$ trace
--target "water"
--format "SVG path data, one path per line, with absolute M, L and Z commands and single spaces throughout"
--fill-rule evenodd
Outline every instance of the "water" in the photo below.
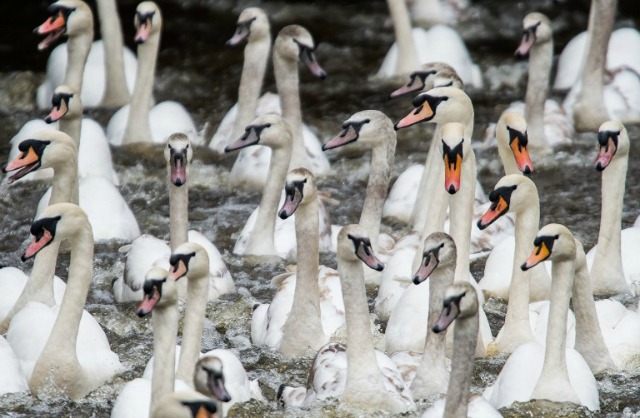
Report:
M 383 110 L 396 122 L 411 109 L 409 99 L 389 101 L 385 98 L 396 84 L 371 79 L 393 39 L 392 29 L 384 27 L 387 6 L 381 1 L 362 1 L 346 5 L 341 2 L 274 2 L 261 3 L 271 16 L 273 34 L 289 23 L 306 25 L 319 45 L 315 56 L 329 75 L 323 82 L 301 70 L 304 121 L 315 128 L 323 142 L 339 132 L 341 123 L 355 112 L 368 108 Z M 251 377 L 259 379 L 266 399 L 273 400 L 279 384 L 303 385 L 311 358 L 289 360 L 269 350 L 251 347 L 249 337 L 252 304 L 269 300 L 274 292 L 269 279 L 284 271 L 287 262 L 276 260 L 255 265 L 230 253 L 236 237 L 261 196 L 229 189 L 225 182 L 234 157 L 220 157 L 205 149 L 196 149 L 190 181 L 190 226 L 202 232 L 217 245 L 234 277 L 238 291 L 208 305 L 203 350 L 224 347 L 236 349 Z M 256 3 L 200 0 L 160 2 L 165 20 L 155 91 L 156 100 L 174 99 L 186 105 L 199 127 L 213 130 L 236 99 L 243 51 L 224 47 L 224 41 L 231 36 L 240 10 Z M 522 17 L 534 6 L 553 18 L 557 51 L 587 23 L 587 5 L 577 1 L 557 6 L 549 2 L 493 2 L 477 3 L 459 28 L 486 75 L 501 74 L 501 78 L 486 79 L 487 89 L 470 93 L 475 105 L 475 139 L 481 138 L 487 123 L 495 121 L 509 102 L 524 97 L 526 63 L 514 61 L 512 54 L 519 41 Z M 114 304 L 110 289 L 112 279 L 122 275 L 125 260 L 117 250 L 124 242 L 96 244 L 95 275 L 86 307 L 104 327 L 112 347 L 127 369 L 122 375 L 76 403 L 61 398 L 38 400 L 26 394 L 0 396 L 1 416 L 108 416 L 114 399 L 126 382 L 141 375 L 151 351 L 152 339 L 149 319 L 139 319 L 133 314 L 135 303 Z M 536 170 L 531 177 L 538 186 L 541 202 L 541 224 L 556 222 L 565 223 L 589 250 L 597 239 L 600 205 L 600 176 L 591 165 L 595 155 L 595 134 L 581 134 L 574 146 L 557 149 L 551 157 L 535 161 Z M 0 46 L 4 58 L 0 65 L 0 134 L 0 161 L 7 160 L 10 139 L 28 119 L 41 118 L 47 113 L 34 110 L 32 97 L 45 69 L 47 55 L 36 52 L 37 39 L 29 31 L 45 18 L 46 1 L 12 9 L 13 30 L 0 32 Z M 164 161 L 160 147 L 135 145 L 111 150 L 121 183 L 121 192 L 136 216 L 143 232 L 168 239 L 168 198 L 166 193 Z M 18 258 L 25 248 L 35 207 L 47 185 L 30 183 L 0 189 L 0 264 L 30 269 L 31 263 L 22 264 Z M 320 180 L 321 188 L 330 191 L 341 204 L 329 207 L 333 224 L 357 223 L 364 195 L 369 156 L 333 160 L 334 176 Z M 627 416 L 640 410 L 638 373 L 612 373 L 598 377 L 602 411 L 594 416 Z M 394 174 L 426 158 L 425 125 L 400 131 Z M 502 175 L 495 149 L 476 149 L 479 180 L 488 192 Z M 584 408 L 551 409 L 541 401 L 504 410 L 507 416 L 589 416 Z M 505 358 L 476 359 L 472 387 L 477 392 L 494 380 Z M 623 227 L 631 226 L 640 211 L 640 186 L 629 180 L 624 204 Z M 231 410 L 232 416 L 284 415 L 273 402 L 265 404 L 254 401 Z M 362 415 L 333 401 L 313 408 L 314 416 Z M 132 18 L 136 1 L 119 1 L 126 41 L 132 47 Z M 505 303 L 490 298 L 485 308 L 495 333 L 504 319 Z M 634 24 L 639 16 L 629 1 L 622 1 L 620 21 Z M 640 132 L 637 126 L 627 126 L 632 141 L 631 160 L 639 153 L 633 140 Z M 90 111 L 85 113 L 105 124 L 112 113 L 108 111 Z M 63 254 L 56 272 L 66 278 L 69 254 Z M 400 235 L 407 230 L 402 225 L 384 224 L 383 230 Z M 471 264 L 475 278 L 481 278 L 484 259 Z M 335 255 L 323 254 L 320 262 L 335 268 Z M 271 69 L 264 84 L 267 91 L 276 90 Z M 639 178 L 640 168 L 631 162 L 628 179 Z M 636 299 L 620 298 L 627 306 L 635 307 Z M 297 410 L 288 416 L 307 414 Z M 418 412 L 428 405 L 419 404 Z

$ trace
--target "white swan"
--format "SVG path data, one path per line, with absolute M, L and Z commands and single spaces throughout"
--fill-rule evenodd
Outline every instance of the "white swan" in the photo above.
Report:
M 217 414 L 218 410 L 214 402 L 204 395 L 194 391 L 179 391 L 165 395 L 158 403 L 157 406 L 151 413 L 150 418 L 216 418 L 220 415 Z
M 295 223 L 298 251 L 296 274 L 286 273 L 272 278 L 272 284 L 277 285 L 277 290 L 270 304 L 258 304 L 254 306 L 251 324 L 251 337 L 253 344 L 272 347 L 289 356 L 299 356 L 307 353 L 309 349 L 317 351 L 344 322 L 344 305 L 341 294 L 338 274 L 334 270 L 324 266 L 319 266 L 318 209 L 317 190 L 313 174 L 308 169 L 300 168 L 289 171 L 285 185 L 286 199 L 279 213 L 280 218 L 285 218 L 297 213 Z
M 561 55 L 558 66 L 558 74 L 556 78 L 556 88 L 567 88 L 572 87 L 563 104 L 566 111 L 572 114 L 576 129 L 580 131 L 594 131 L 608 119 L 618 119 L 625 123 L 638 122 L 640 118 L 640 54 L 640 33 L 633 28 L 620 29 L 612 33 L 616 10 L 616 2 L 611 0 L 592 1 L 589 17 L 588 34 L 578 35 L 578 40 L 570 42 Z M 570 71 L 566 69 L 568 61 L 573 61 L 579 65 L 579 69 Z M 582 72 L 578 81 L 577 72 Z
M 265 146 L 272 150 L 270 154 L 271 161 L 260 204 L 251 214 L 240 233 L 233 250 L 235 254 L 243 255 L 247 254 L 258 255 L 277 255 L 281 257 L 295 259 L 297 252 L 295 229 L 295 215 L 284 219 L 276 217 L 278 205 L 284 202 L 282 191 L 288 169 L 291 154 L 292 142 L 292 134 L 288 123 L 281 116 L 274 114 L 268 114 L 257 117 L 245 130 L 245 134 L 236 141 L 228 145 L 224 150 L 228 152 L 247 147 Z M 331 248 L 331 226 L 328 213 L 320 199 L 319 204 L 320 216 L 319 214 L 320 249 L 328 252 Z
M 482 87 L 483 82 L 479 67 L 473 62 L 467 49 L 460 35 L 453 29 L 444 25 L 436 25 L 428 30 L 420 28 L 411 28 L 410 20 L 405 3 L 401 1 L 389 0 L 387 2 L 393 23 L 396 41 L 388 51 L 380 68 L 377 73 L 378 77 L 391 77 L 403 74 L 407 74 L 416 69 L 420 64 L 437 61 L 445 62 L 453 67 L 465 84 L 478 88 Z
M 136 57 L 130 49 L 123 45 L 123 40 L 120 21 L 115 0 L 97 0 L 102 39 L 92 43 L 82 75 L 83 85 L 81 96 L 82 101 L 86 107 L 118 107 L 128 103 L 134 82 L 137 65 Z M 68 48 L 67 43 L 63 43 L 52 50 L 47 62 L 46 79 L 39 87 L 37 91 L 37 104 L 40 109 L 48 108 L 51 95 L 56 87 L 63 84 L 65 75 L 68 57 Z M 65 2 L 56 2 L 61 5 Z
M 4 337 L 0 336 L 0 367 L 2 367 L 3 372 L 0 376 L 0 396 L 7 393 L 24 392 L 29 390 L 27 380 L 21 367 L 19 359 L 13 350 L 11 346 Z
M 153 347 L 154 357 L 158 360 L 153 367 L 154 371 L 153 376 L 149 378 L 137 378 L 127 383 L 118 394 L 111 411 L 111 418 L 131 418 L 146 417 L 150 415 L 150 411 L 154 410 L 164 396 L 174 391 L 174 385 L 179 386 L 177 390 L 189 390 L 188 386 L 174 382 L 174 367 L 177 333 L 178 329 L 177 288 L 174 277 L 165 269 L 154 267 L 147 272 L 144 284 L 144 297 L 135 313 L 142 318 L 152 312 L 153 334 Z
M 164 143 L 170 135 L 176 132 L 180 132 L 191 137 L 194 144 L 203 144 L 202 140 L 189 113 L 180 103 L 173 101 L 165 101 L 157 104 L 149 109 L 152 94 L 157 56 L 160 43 L 160 37 L 162 26 L 162 17 L 159 7 L 151 1 L 144 1 L 137 6 L 134 22 L 136 30 L 135 40 L 138 45 L 138 64 L 135 85 L 131 98 L 131 104 L 120 108 L 112 117 L 107 126 L 106 132 L 110 143 L 114 145 L 119 145 L 139 142 Z
M 553 260 L 553 271 L 550 314 L 545 347 L 536 342 L 531 342 L 520 345 L 510 356 L 493 385 L 486 389 L 483 395 L 496 408 L 508 407 L 515 401 L 523 402 L 532 399 L 545 399 L 557 402 L 571 402 L 583 405 L 592 410 L 599 410 L 599 402 L 597 384 L 588 365 L 580 354 L 573 349 L 566 348 L 566 320 L 574 277 L 574 262 L 576 255 L 576 246 L 571 232 L 564 226 L 557 224 L 549 224 L 540 229 L 534 241 L 534 248 L 531 254 L 521 267 L 524 271 L 547 259 Z
M 175 248 L 184 242 L 194 242 L 204 247 L 208 254 L 210 275 L 208 295 L 208 300 L 215 300 L 222 294 L 234 291 L 235 287 L 232 277 L 218 250 L 204 235 L 197 231 L 188 229 L 188 181 L 193 150 L 189 137 L 181 133 L 175 133 L 169 137 L 163 153 L 167 168 L 167 182 L 169 195 L 170 241 L 171 248 Z M 112 285 L 115 301 L 122 302 L 142 299 L 141 291 L 146 272 L 156 263 L 167 268 L 171 250 L 164 240 L 146 234 L 134 239 L 130 246 L 121 249 L 127 252 L 124 275 L 116 279 Z M 179 284 L 180 298 L 184 297 L 185 286 Z
M 419 69 L 415 70 L 409 74 L 409 82 L 390 93 L 389 98 L 395 98 L 410 94 L 416 94 L 437 87 L 456 87 L 464 90 L 464 84 L 453 67 L 446 63 L 438 61 L 422 64 Z
M 640 228 L 633 227 L 621 231 L 621 219 L 630 144 L 627 130 L 620 121 L 607 121 L 600 126 L 598 134 L 598 153 L 594 164 L 596 169 L 602 172 L 602 205 L 600 225 L 597 245 L 590 250 L 587 257 L 594 294 L 610 296 L 619 293 L 634 293 L 640 272 L 640 263 L 635 255 L 640 247 Z
M 345 312 L 347 319 L 347 344 L 329 343 L 319 350 L 312 366 L 307 384 L 307 390 L 303 404 L 307 405 L 318 399 L 338 397 L 342 403 L 350 404 L 369 411 L 384 411 L 397 414 L 416 409 L 409 390 L 405 385 L 395 365 L 385 354 L 374 349 L 362 267 L 362 263 L 376 270 L 384 269 L 384 265 L 377 259 L 365 230 L 361 226 L 353 224 L 343 227 L 339 234 L 337 257 L 341 280 L 342 292 L 345 298 Z M 283 391 L 282 386 L 279 391 L 279 398 Z
M 30 228 L 34 239 L 23 255 L 23 259 L 29 259 L 49 244 L 70 240 L 71 250 L 71 262 L 69 267 L 68 286 L 61 304 L 53 309 L 41 303 L 31 302 L 13 317 L 7 333 L 7 339 L 18 355 L 28 378 L 30 391 L 38 397 L 57 396 L 63 394 L 77 400 L 100 386 L 123 369 L 117 357 L 110 349 L 104 332 L 93 318 L 83 310 L 93 273 L 93 238 L 90 224 L 86 215 L 78 206 L 68 203 L 58 203 L 48 207 Z
M 470 2 L 467 0 L 410 0 L 406 2 L 410 9 L 412 20 L 423 26 L 429 27 L 435 24 L 443 24 L 454 25 L 458 23 L 459 15 L 469 8 Z
M 479 306 L 475 288 L 468 283 L 463 282 L 449 285 L 444 293 L 443 308 L 439 318 L 432 328 L 433 332 L 439 333 L 447 329 L 451 323 L 455 322 L 451 376 L 445 398 L 438 401 L 422 415 L 422 418 L 459 417 L 471 417 L 498 418 L 502 416 L 492 405 L 480 396 L 474 396 L 469 394 L 475 349 L 478 332 L 478 314 Z

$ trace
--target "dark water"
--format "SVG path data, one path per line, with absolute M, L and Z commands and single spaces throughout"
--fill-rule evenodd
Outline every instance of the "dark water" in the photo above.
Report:
M 371 80 L 393 39 L 392 29 L 385 26 L 387 9 L 384 1 L 334 2 L 286 2 L 160 1 L 165 21 L 155 90 L 156 100 L 180 100 L 191 112 L 198 126 L 213 130 L 236 99 L 243 51 L 223 47 L 234 29 L 237 16 L 244 7 L 258 5 L 266 9 L 271 17 L 273 35 L 286 24 L 297 23 L 306 26 L 316 39 L 318 60 L 329 75 L 321 82 L 301 71 L 301 90 L 304 118 L 324 142 L 337 133 L 343 120 L 363 109 L 380 109 L 396 121 L 411 108 L 409 100 L 387 101 L 386 96 L 395 87 L 394 83 Z M 268 280 L 284 270 L 285 263 L 253 265 L 231 254 L 236 235 L 259 200 L 258 194 L 230 190 L 224 183 L 234 157 L 220 157 L 205 149 L 195 150 L 190 193 L 190 227 L 201 231 L 217 245 L 234 277 L 239 292 L 209 304 L 203 350 L 221 347 L 236 348 L 252 378 L 259 378 L 266 398 L 272 400 L 279 383 L 304 384 L 310 359 L 290 361 L 268 350 L 251 347 L 249 339 L 252 303 L 267 300 L 274 294 Z M 151 352 L 151 322 L 133 316 L 134 304 L 114 304 L 110 291 L 111 280 L 122 274 L 124 260 L 117 250 L 123 242 L 96 245 L 95 277 L 86 307 L 105 328 L 112 347 L 128 370 L 78 403 L 62 399 L 37 400 L 25 394 L 0 396 L 0 416 L 108 416 L 113 402 L 124 383 L 140 375 Z M 551 157 L 537 162 L 532 178 L 538 186 L 541 202 L 541 223 L 558 222 L 567 225 L 589 250 L 597 240 L 600 206 L 600 176 L 593 168 L 596 134 L 581 134 L 573 146 L 557 149 Z M 553 19 L 557 52 L 575 34 L 587 26 L 588 1 L 569 1 L 557 6 L 550 1 L 476 2 L 459 27 L 474 57 L 485 73 L 497 68 L 524 74 L 527 66 L 511 57 L 520 39 L 522 17 L 531 10 L 542 11 Z M 37 38 L 30 31 L 45 18 L 46 0 L 12 6 L 2 3 L 3 15 L 13 17 L 0 36 L 0 138 L 0 161 L 7 161 L 10 139 L 27 120 L 46 115 L 34 109 L 32 101 L 46 65 L 46 54 L 36 52 Z M 121 178 L 121 192 L 137 217 L 142 232 L 168 238 L 168 198 L 166 194 L 164 161 L 160 147 L 131 146 L 112 150 L 115 167 Z M 0 189 L 0 264 L 31 268 L 19 262 L 36 205 L 47 185 L 30 183 Z M 336 174 L 319 182 L 342 203 L 329 207 L 335 225 L 358 221 L 366 183 L 367 156 L 331 162 Z M 602 415 L 618 416 L 640 410 L 637 373 L 614 373 L 599 377 Z M 524 96 L 525 79 L 516 85 L 470 92 L 476 114 L 474 138 L 481 139 L 487 123 L 494 122 L 509 103 Z M 427 146 L 424 127 L 399 131 L 395 174 L 425 159 Z M 640 211 L 638 179 L 640 168 L 634 161 L 639 151 L 634 139 L 640 134 L 638 126 L 627 126 L 632 142 L 622 227 L 631 226 Z M 503 173 L 495 149 L 477 149 L 478 178 L 488 192 Z M 473 385 L 477 391 L 491 383 L 501 368 L 505 358 L 476 360 Z M 504 411 L 511 416 L 586 416 L 585 409 L 550 410 L 538 403 Z M 274 404 L 251 403 L 231 411 L 236 416 L 282 415 Z M 132 47 L 134 0 L 119 1 L 126 42 Z M 619 25 L 636 25 L 640 14 L 634 1 L 620 1 Z M 491 299 L 485 309 L 497 330 L 504 318 L 505 304 Z M 322 409 L 314 410 L 315 415 L 329 416 L 358 415 L 328 402 Z M 112 112 L 94 109 L 86 114 L 105 124 Z M 62 254 L 57 273 L 66 278 L 68 254 Z M 264 90 L 275 91 L 273 74 L 268 72 Z M 400 234 L 405 230 L 400 225 L 385 224 L 385 230 Z M 335 256 L 324 253 L 322 263 L 335 267 Z M 476 277 L 481 277 L 484 260 L 472 264 Z M 635 306 L 634 300 L 627 298 L 622 301 Z

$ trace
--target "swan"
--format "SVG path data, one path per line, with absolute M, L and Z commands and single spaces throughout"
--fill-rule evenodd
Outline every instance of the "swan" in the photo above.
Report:
M 576 255 L 576 245 L 571 232 L 564 226 L 557 224 L 548 224 L 537 232 L 532 253 L 520 267 L 525 271 L 547 259 L 553 262 L 551 302 L 545 347 L 536 342 L 529 342 L 521 345 L 511 354 L 493 385 L 486 389 L 483 395 L 496 408 L 508 407 L 515 401 L 525 402 L 531 399 L 545 399 L 556 402 L 571 402 L 585 406 L 591 410 L 599 410 L 599 402 L 597 384 L 588 365 L 582 356 L 574 349 L 566 348 L 566 320 L 574 277 L 574 263 Z
M 553 36 L 550 19 L 542 13 L 534 12 L 526 15 L 523 20 L 524 35 L 520 45 L 515 52 L 516 57 L 523 57 L 529 54 L 529 67 L 527 88 L 524 105 L 520 102 L 513 103 L 506 111 L 522 113 L 528 124 L 529 146 L 534 150 L 543 152 L 553 146 L 564 144 L 570 144 L 574 135 L 572 117 L 552 99 L 547 99 L 550 75 L 553 58 Z
M 412 28 L 406 6 L 403 1 L 387 0 L 388 5 L 394 27 L 396 41 L 388 51 L 376 76 L 386 78 L 409 73 L 417 68 L 420 64 L 429 62 L 438 61 L 444 62 L 452 66 L 460 76 L 464 83 L 477 88 L 481 88 L 483 83 L 479 67 L 473 62 L 467 49 L 460 35 L 453 29 L 444 25 L 436 25 L 427 30 L 420 28 Z
M 422 26 L 431 26 L 435 24 L 442 24 L 453 25 L 457 24 L 460 17 L 459 15 L 469 8 L 469 0 L 411 0 L 406 2 L 410 8 L 411 16 L 413 21 L 417 22 Z
M 450 197 L 442 202 L 432 201 L 432 213 L 439 212 L 439 216 L 429 219 L 425 233 L 435 232 L 442 229 L 442 212 L 448 201 L 451 214 L 451 223 L 450 234 L 456 243 L 457 253 L 455 281 L 470 281 L 477 286 L 469 271 L 469 255 L 474 186 L 476 182 L 475 156 L 469 140 L 465 135 L 465 126 L 459 123 L 449 122 L 442 127 L 441 149 L 444 165 L 439 178 L 434 179 L 441 182 Z M 422 351 L 427 332 L 428 305 L 425 301 L 428 288 L 423 284 L 422 287 L 400 289 L 401 293 L 390 313 L 386 331 L 386 351 L 392 353 L 398 351 Z M 480 335 L 476 354 L 484 357 L 487 346 L 493 339 L 484 311 L 481 315 Z M 425 238 L 413 255 L 413 271 L 418 269 L 423 258 Z M 411 273 L 402 272 L 398 269 L 396 274 L 403 274 L 398 276 L 384 276 L 397 282 L 403 278 L 408 282 L 407 278 L 412 277 Z M 478 291 L 481 303 L 485 302 Z
M 247 401 L 253 398 L 264 401 L 261 390 L 256 379 L 250 381 L 241 362 L 232 351 L 225 349 L 214 349 L 202 355 L 195 366 L 194 381 L 196 390 L 208 396 L 213 396 L 217 402 L 218 410 L 222 412 L 222 417 L 226 416 L 229 410 L 234 404 Z
M 602 173 L 602 205 L 600 225 L 597 245 L 590 250 L 587 257 L 594 295 L 609 296 L 621 293 L 634 293 L 636 286 L 637 278 L 640 273 L 640 264 L 637 259 L 636 254 L 640 244 L 640 228 L 632 227 L 621 231 L 621 222 L 624 193 L 630 143 L 627 131 L 622 123 L 618 121 L 606 121 L 600 127 L 598 133 L 598 153 L 594 164 L 596 169 Z
M 276 276 L 271 280 L 278 288 L 270 304 L 258 304 L 254 306 L 251 324 L 251 338 L 254 345 L 273 347 L 287 356 L 299 356 L 305 354 L 310 348 L 316 351 L 329 340 L 336 330 L 344 324 L 344 305 L 339 285 L 340 280 L 335 270 L 319 265 L 318 213 L 317 192 L 315 178 L 309 170 L 302 168 L 290 170 L 287 176 L 285 185 L 286 199 L 278 214 L 283 219 L 297 213 L 295 223 L 298 251 L 296 274 L 287 273 Z
M 362 211 L 359 223 L 366 231 L 372 242 L 373 247 L 377 254 L 388 253 L 395 242 L 395 240 L 387 234 L 380 234 L 381 217 L 393 165 L 396 146 L 396 134 L 391 121 L 384 113 L 376 110 L 366 110 L 355 113 L 342 124 L 343 131 L 323 145 L 323 150 L 335 149 L 353 143 L 371 149 L 371 167 Z M 380 284 L 381 274 L 365 274 L 365 281 Z M 340 228 L 336 228 L 336 243 L 333 249 L 337 246 L 337 234 Z M 379 250 L 384 247 L 384 251 Z
M 188 182 L 193 151 L 189 137 L 181 133 L 175 133 L 170 136 L 164 149 L 164 157 L 167 169 L 167 181 L 169 196 L 170 248 L 163 240 L 147 234 L 142 235 L 134 240 L 130 246 L 120 249 L 127 252 L 124 275 L 113 282 L 112 289 L 116 302 L 122 302 L 142 299 L 141 289 L 144 282 L 144 276 L 150 267 L 156 263 L 167 268 L 171 252 L 170 247 L 174 249 L 179 245 L 186 241 L 194 242 L 204 247 L 208 254 L 210 271 L 208 296 L 208 300 L 215 300 L 222 294 L 235 291 L 233 279 L 217 248 L 200 232 L 193 230 L 188 230 Z M 180 297 L 184 299 L 186 287 L 180 282 L 178 286 Z
M 3 372 L 0 378 L 0 396 L 7 393 L 24 392 L 29 391 L 27 380 L 22 370 L 19 359 L 13 350 L 11 346 L 4 337 L 0 336 L 0 367 L 2 367 Z
M 409 74 L 409 82 L 403 86 L 398 88 L 388 95 L 390 99 L 400 97 L 411 93 L 415 94 L 423 91 L 427 91 L 436 87 L 456 87 L 464 90 L 464 84 L 456 72 L 455 69 L 445 62 L 436 61 L 423 64 L 418 69 Z
M 150 418 L 217 418 L 217 408 L 214 402 L 205 396 L 195 391 L 179 391 L 165 395 L 158 403 L 157 406 L 151 413 Z
M 484 276 L 479 283 L 480 288 L 490 294 L 509 301 L 504 325 L 495 340 L 495 351 L 511 353 L 522 343 L 534 341 L 534 334 L 532 330 L 529 304 L 530 300 L 548 300 L 551 281 L 546 268 L 541 264 L 525 271 L 519 268 L 519 262 L 529 254 L 539 225 L 540 209 L 537 186 L 528 178 L 518 174 L 509 174 L 499 180 L 490 195 L 491 206 L 477 224 L 480 229 L 488 228 L 495 221 L 508 212 L 514 213 L 516 217 L 514 239 L 505 240 L 493 250 L 486 262 Z M 512 265 L 504 261 L 509 259 L 514 259 Z
M 67 289 L 60 306 L 52 308 L 41 303 L 31 302 L 13 317 L 7 333 L 7 340 L 19 357 L 28 380 L 31 393 L 38 397 L 66 395 L 76 401 L 109 380 L 123 369 L 117 355 L 111 351 L 104 332 L 93 318 L 83 310 L 93 273 L 93 238 L 88 218 L 81 208 L 71 203 L 57 203 L 48 207 L 30 227 L 34 238 L 22 257 L 24 261 L 31 258 L 48 245 L 66 240 L 70 241 L 71 251 Z
M 307 405 L 318 399 L 338 397 L 342 403 L 356 406 L 369 411 L 384 411 L 397 414 L 415 410 L 409 389 L 404 385 L 400 374 L 392 361 L 383 353 L 374 349 L 362 267 L 361 262 L 373 269 L 380 270 L 385 266 L 377 259 L 365 230 L 360 225 L 352 224 L 343 227 L 338 236 L 338 246 L 337 257 L 342 290 L 345 300 L 345 312 L 347 320 L 347 344 L 329 343 L 322 347 L 316 355 L 310 373 L 303 405 Z M 279 396 L 284 391 L 281 386 Z
M 98 0 L 97 3 L 102 39 L 92 43 L 90 49 L 82 75 L 83 85 L 81 96 L 82 101 L 86 107 L 119 107 L 127 103 L 130 99 L 130 92 L 133 88 L 137 64 L 136 58 L 132 51 L 123 45 L 121 26 L 115 0 Z M 45 109 L 49 107 L 49 98 L 56 87 L 63 84 L 68 58 L 68 44 L 63 43 L 52 50 L 47 63 L 46 79 L 39 87 L 37 91 L 37 104 L 40 109 Z M 62 1 L 55 4 L 63 4 Z
M 139 59 L 134 89 L 131 98 L 131 103 L 119 109 L 110 119 L 106 131 L 109 142 L 113 145 L 120 145 L 138 142 L 165 143 L 168 137 L 175 132 L 181 132 L 193 138 L 194 144 L 202 145 L 202 140 L 189 113 L 180 103 L 173 101 L 165 101 L 157 104 L 149 109 L 152 94 L 157 55 L 160 43 L 160 37 L 162 26 L 162 16 L 159 8 L 154 2 L 144 1 L 137 5 L 134 23 L 136 30 L 135 40 L 138 45 L 138 55 Z
M 447 329 L 455 320 L 456 325 L 454 331 L 451 377 L 448 384 L 446 398 L 438 401 L 422 415 L 422 418 L 461 417 L 471 417 L 498 418 L 502 416 L 490 403 L 480 396 L 469 394 L 475 349 L 478 332 L 478 314 L 479 306 L 475 288 L 468 283 L 462 282 L 449 285 L 444 292 L 443 308 L 439 318 L 432 327 L 433 333 L 440 333 Z
M 283 203 L 281 192 L 287 174 L 291 153 L 292 134 L 288 123 L 281 116 L 274 114 L 259 115 L 246 129 L 245 133 L 236 141 L 225 148 L 226 153 L 247 147 L 264 146 L 268 147 L 272 150 L 270 154 L 271 161 L 260 204 L 251 214 L 240 233 L 233 250 L 236 255 L 275 255 L 285 258 L 291 258 L 295 259 L 297 251 L 295 232 L 295 215 L 284 219 L 276 218 L 278 205 Z M 319 201 L 320 250 L 327 251 L 331 250 L 331 225 L 328 220 L 329 216 L 323 204 Z

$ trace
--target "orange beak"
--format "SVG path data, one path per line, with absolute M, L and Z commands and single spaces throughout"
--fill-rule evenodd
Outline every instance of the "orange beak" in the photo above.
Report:
M 449 161 L 449 155 L 445 153 L 444 157 L 445 171 L 445 189 L 449 194 L 454 194 L 460 189 L 461 181 L 462 155 L 457 154 L 454 161 Z
M 60 10 L 58 14 L 49 18 L 42 24 L 36 28 L 36 34 L 44 35 L 62 28 L 64 27 L 66 23 L 64 15 Z
M 187 274 L 188 270 L 185 265 L 185 263 L 181 260 L 179 260 L 177 264 L 171 268 L 171 277 L 176 281 L 183 277 Z
M 519 140 L 516 138 L 511 142 L 510 146 L 517 164 L 519 170 L 525 174 L 530 174 L 533 170 L 533 165 L 531 161 L 530 156 L 526 147 L 521 145 Z
M 483 230 L 502 216 L 508 209 L 508 205 L 505 199 L 501 196 L 499 196 L 498 201 L 490 206 L 486 213 L 482 216 L 477 225 L 479 229 Z
M 33 147 L 29 147 L 28 151 L 25 153 L 23 153 L 14 160 L 9 163 L 5 166 L 4 171 L 7 172 L 13 171 L 37 162 L 40 159 L 34 150 Z
M 522 270 L 525 271 L 533 267 L 547 259 L 551 254 L 551 252 L 547 246 L 546 242 L 541 242 L 539 246 L 534 247 L 533 252 L 521 267 Z
M 395 125 L 396 130 L 410 126 L 411 126 L 420 122 L 430 120 L 434 115 L 434 111 L 429 104 L 429 102 L 425 100 L 422 104 L 415 109 Z

